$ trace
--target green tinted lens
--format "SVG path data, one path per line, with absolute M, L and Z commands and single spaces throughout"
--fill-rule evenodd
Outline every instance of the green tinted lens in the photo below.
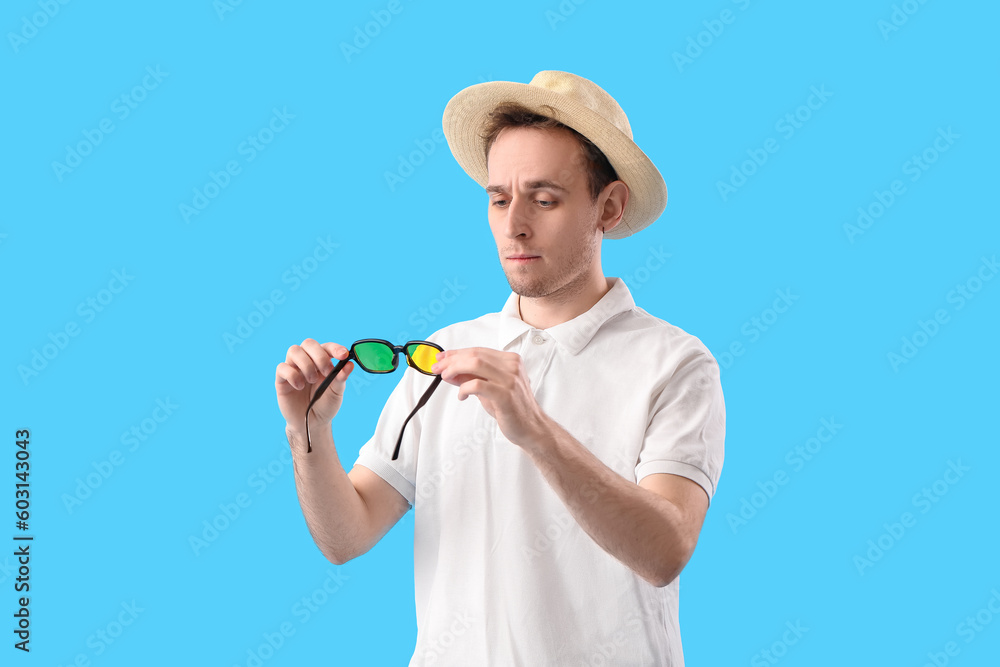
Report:
M 395 354 L 392 349 L 383 343 L 371 342 L 365 342 L 354 345 L 354 352 L 361 366 L 368 371 L 391 371 L 394 367 Z
M 436 357 L 439 350 L 429 345 L 413 343 L 407 346 L 407 351 L 410 358 L 418 369 L 428 373 L 432 373 L 431 367 L 436 361 Z

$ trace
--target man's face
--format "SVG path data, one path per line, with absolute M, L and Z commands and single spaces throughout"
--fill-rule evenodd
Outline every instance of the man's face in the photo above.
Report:
M 491 148 L 488 160 L 488 220 L 497 245 L 500 262 L 512 290 L 525 297 L 535 298 L 560 293 L 569 297 L 581 290 L 600 268 L 599 246 L 602 234 L 598 217 L 598 202 L 591 202 L 586 166 L 579 143 L 568 131 L 517 127 L 503 129 Z M 531 259 L 517 259 L 521 256 L 531 256 Z

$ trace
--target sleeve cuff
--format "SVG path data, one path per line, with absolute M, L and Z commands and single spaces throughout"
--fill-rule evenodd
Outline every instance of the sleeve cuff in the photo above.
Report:
M 376 455 L 369 452 L 360 452 L 354 465 L 361 465 L 369 469 L 388 483 L 404 497 L 412 509 L 415 499 L 415 487 L 387 462 Z
M 683 462 L 658 460 L 640 464 L 636 469 L 636 481 L 637 485 L 644 478 L 652 474 L 661 473 L 673 474 L 687 478 L 699 484 L 705 491 L 708 496 L 710 505 L 715 491 L 715 486 L 709 476 L 700 469 L 692 465 Z

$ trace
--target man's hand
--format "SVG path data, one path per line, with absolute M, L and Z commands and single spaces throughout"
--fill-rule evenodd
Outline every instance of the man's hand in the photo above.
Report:
M 316 340 L 308 338 L 300 345 L 294 345 L 289 348 L 284 362 L 277 364 L 275 384 L 279 408 L 289 426 L 295 431 L 304 430 L 306 409 L 317 387 L 333 369 L 333 359 L 339 361 L 347 358 L 349 351 L 345 346 L 330 342 L 320 345 Z M 330 423 L 341 407 L 346 381 L 354 366 L 354 362 L 348 362 L 310 411 L 312 423 Z
M 459 387 L 458 399 L 464 400 L 471 395 L 477 396 L 485 410 L 496 420 L 501 431 L 508 440 L 515 444 L 527 443 L 539 438 L 545 431 L 545 425 L 548 418 L 536 401 L 520 355 L 513 352 L 507 352 L 481 347 L 448 350 L 437 355 L 437 361 L 432 367 L 431 371 L 440 374 L 444 381 Z

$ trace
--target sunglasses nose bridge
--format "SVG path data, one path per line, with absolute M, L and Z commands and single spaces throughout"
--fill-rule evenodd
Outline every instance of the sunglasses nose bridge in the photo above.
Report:
M 402 353 L 405 360 L 408 366 L 415 368 L 418 367 L 414 364 L 404 345 L 404 346 L 394 346 L 394 352 Z M 394 360 L 399 358 L 398 356 L 394 356 Z

